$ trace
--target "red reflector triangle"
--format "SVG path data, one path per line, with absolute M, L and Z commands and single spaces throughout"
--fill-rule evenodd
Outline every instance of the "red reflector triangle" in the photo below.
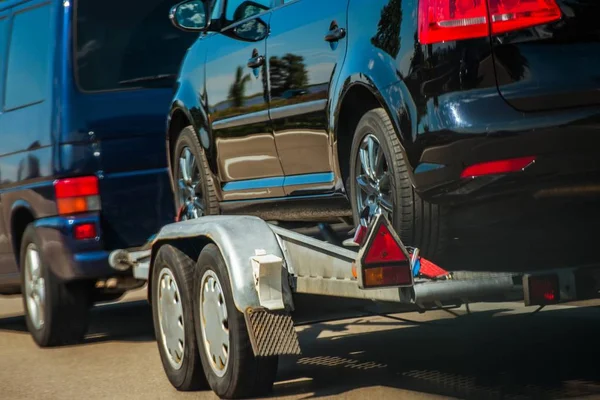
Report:
M 407 261 L 407 258 L 391 233 L 385 224 L 381 224 L 367 251 L 364 261 L 365 264 L 375 264 Z

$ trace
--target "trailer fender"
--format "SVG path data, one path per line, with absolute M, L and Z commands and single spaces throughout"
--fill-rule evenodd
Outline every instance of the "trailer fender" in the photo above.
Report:
M 205 239 L 198 242 L 213 243 L 219 248 L 228 269 L 235 307 L 244 314 L 250 309 L 258 309 L 264 306 L 260 300 L 252 259 L 260 254 L 264 254 L 277 257 L 283 260 L 283 268 L 281 268 L 281 289 L 285 310 L 293 311 L 293 303 L 290 285 L 284 257 L 275 235 L 266 222 L 259 218 L 251 216 L 207 216 L 197 219 L 174 223 L 164 226 L 152 241 L 152 258 L 149 265 L 153 265 L 154 255 L 159 247 L 164 243 L 172 243 L 192 239 Z

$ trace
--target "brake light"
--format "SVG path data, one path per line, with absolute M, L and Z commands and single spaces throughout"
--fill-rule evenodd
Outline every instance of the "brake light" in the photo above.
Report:
M 58 213 L 62 215 L 79 213 L 91 211 L 96 211 L 100 209 L 100 203 L 98 182 L 98 178 L 94 176 L 84 177 L 61 179 L 54 182 Z
M 536 158 L 532 156 L 510 159 L 487 162 L 472 165 L 463 170 L 461 174 L 461 178 L 468 178 L 488 175 L 512 173 L 521 171 L 533 163 Z
M 560 295 L 559 280 L 557 275 L 549 274 L 550 275 L 532 276 L 526 276 L 524 282 L 526 286 L 525 299 L 525 304 L 529 306 L 532 305 L 542 305 L 560 303 Z
M 398 238 L 393 232 L 389 223 L 383 216 L 380 216 L 374 226 L 372 232 L 368 238 L 366 245 L 361 251 L 362 287 L 367 288 L 408 286 L 412 285 L 412 274 L 409 255 Z
M 486 37 L 489 33 L 487 4 L 485 0 L 420 0 L 419 11 L 419 41 L 423 44 L 430 44 L 440 42 L 482 37 Z
M 559 20 L 561 16 L 561 12 L 555 0 L 420 0 L 419 9 L 419 40 L 421 44 L 430 44 L 448 41 L 486 37 L 490 34 L 497 34 L 552 22 Z

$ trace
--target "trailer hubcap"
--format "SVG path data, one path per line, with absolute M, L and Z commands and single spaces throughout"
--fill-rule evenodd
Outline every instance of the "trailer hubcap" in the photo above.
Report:
M 201 328 L 205 351 L 207 355 L 212 369 L 217 376 L 221 377 L 225 375 L 228 366 L 230 345 L 229 334 L 228 315 L 223 291 L 219 280 L 213 270 L 207 270 L 202 277 L 200 299 L 200 306 Z
M 372 218 L 384 212 L 389 219 L 393 210 L 393 196 L 391 182 L 391 173 L 388 168 L 389 165 L 383 149 L 376 136 L 372 134 L 367 134 L 361 143 L 355 162 L 356 179 L 357 187 L 356 193 L 357 209 L 360 214 L 366 207 L 369 211 L 369 218 Z
M 29 318 L 35 329 L 38 330 L 42 328 L 44 324 L 45 294 L 45 281 L 42 276 L 41 261 L 36 245 L 32 243 L 27 246 L 26 253 L 24 278 L 26 302 L 28 311 Z
M 172 273 L 168 268 L 163 268 L 159 276 L 157 299 L 158 299 L 158 311 L 161 339 L 162 344 L 172 367 L 177 370 L 181 368 L 184 356 L 185 343 L 183 310 L 181 296 L 176 282 Z
M 181 209 L 182 207 L 181 220 L 195 219 L 204 215 L 204 207 L 201 183 L 201 176 L 200 169 L 198 165 L 198 161 L 191 151 L 188 147 L 184 147 L 179 158 L 179 173 L 178 180 L 179 202 Z

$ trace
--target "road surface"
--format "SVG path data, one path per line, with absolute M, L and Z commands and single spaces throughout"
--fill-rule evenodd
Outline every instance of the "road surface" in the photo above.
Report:
M 456 310 L 456 315 L 443 311 L 420 314 L 414 312 L 374 315 L 386 309 L 372 307 L 362 316 L 331 322 L 323 322 L 297 327 L 304 354 L 298 358 L 286 358 L 281 361 L 273 398 L 298 399 L 335 397 L 349 399 L 384 398 L 420 399 L 455 398 L 495 399 L 506 398 L 600 398 L 600 365 L 599 360 L 600 302 L 583 304 L 578 308 L 552 307 L 534 315 L 517 303 L 471 305 L 471 315 L 463 308 Z M 76 346 L 39 350 L 26 332 L 20 297 L 0 297 L 0 399 L 215 399 L 211 392 L 179 393 L 171 388 L 163 372 L 154 338 L 150 310 L 143 297 L 144 291 L 137 291 L 119 303 L 96 307 L 93 312 L 91 329 L 85 343 Z M 334 303 L 318 301 L 311 306 L 313 310 Z

